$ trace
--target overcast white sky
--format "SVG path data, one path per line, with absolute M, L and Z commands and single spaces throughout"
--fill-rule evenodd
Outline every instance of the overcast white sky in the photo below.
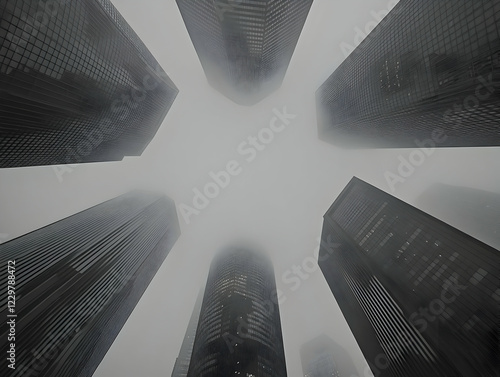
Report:
M 351 353 L 360 377 L 364 375 L 364 359 L 319 269 L 312 272 L 294 292 L 293 285 L 282 278 L 284 274 L 313 255 L 322 226 L 322 216 L 354 174 L 387 192 L 391 191 L 383 175 L 387 171 L 396 172 L 400 156 L 407 157 L 412 150 L 344 150 L 318 140 L 314 98 L 315 91 L 344 59 L 340 46 L 343 42 L 353 44 L 358 28 L 363 29 L 375 17 L 369 12 L 386 10 L 392 0 L 315 0 L 281 89 L 254 107 L 241 107 L 222 96 L 208 85 L 174 0 L 113 0 L 114 4 L 145 43 L 181 91 L 157 135 L 140 158 L 126 158 L 123 162 L 79 165 L 58 179 L 52 166 L 0 170 L 0 242 L 41 227 L 135 188 L 143 188 L 163 192 L 180 204 L 191 205 L 194 188 L 202 189 L 211 179 L 208 173 L 222 170 L 230 160 L 237 160 L 242 170 L 199 215 L 192 216 L 189 225 L 180 217 L 182 234 L 96 372 L 94 377 L 135 376 L 170 376 L 200 286 L 204 284 L 213 255 L 228 243 L 241 238 L 260 244 L 273 257 L 278 288 L 284 292 L 284 301 L 280 307 L 289 377 L 301 376 L 299 349 L 301 344 L 324 332 Z M 411 204 L 433 183 L 438 182 L 500 193 L 500 148 L 457 148 L 436 150 L 404 183 L 397 184 L 393 194 Z M 275 109 L 284 110 L 297 116 L 249 163 L 237 150 L 238 145 L 268 126 Z M 421 208 L 439 217 L 439 208 Z

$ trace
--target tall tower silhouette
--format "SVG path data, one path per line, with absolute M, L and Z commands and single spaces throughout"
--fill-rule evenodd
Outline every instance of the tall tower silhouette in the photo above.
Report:
M 266 0 L 262 1 L 242 0 L 176 0 L 186 26 L 210 85 L 234 102 L 243 105 L 252 105 L 258 102 L 280 87 L 293 54 L 313 0 Z
M 286 377 L 286 367 L 282 337 L 279 310 L 276 293 L 276 285 L 272 263 L 267 256 L 248 249 L 232 248 L 216 256 L 211 265 L 206 287 L 192 356 L 188 374 L 189 377 L 209 377 L 237 375 L 261 377 Z
M 2 368 L 9 371 L 11 377 L 37 376 L 42 377 L 91 377 L 179 236 L 180 230 L 174 202 L 165 196 L 141 191 L 134 191 L 98 205 L 0 245 L 0 262 L 4 267 L 0 272 L 0 277 L 15 289 L 15 306 L 6 289 L 0 294 L 0 315 L 15 322 L 16 339 L 8 339 L 10 325 L 4 321 L 0 326 L 0 348 L 5 355 L 15 345 L 15 369 L 8 369 L 4 358 Z

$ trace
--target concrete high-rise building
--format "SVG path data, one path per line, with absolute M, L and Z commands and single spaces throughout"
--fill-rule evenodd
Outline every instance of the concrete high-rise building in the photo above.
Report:
M 179 236 L 180 230 L 174 202 L 165 196 L 139 191 L 133 191 L 88 209 L 0 245 L 0 262 L 4 267 L 0 272 L 0 277 L 13 288 L 15 300 L 6 288 L 0 295 L 0 313 L 5 320 L 0 325 L 0 348 L 5 355 L 14 347 L 14 369 L 8 369 L 13 360 L 3 360 L 2 368 L 12 377 L 36 376 L 41 377 L 91 377 Z M 15 322 L 14 338 L 9 338 L 12 332 L 11 319 Z
M 334 348 L 332 344 L 333 342 L 328 336 L 322 335 L 302 345 L 300 350 L 303 373 L 303 377 L 350 377 L 351 375 L 342 376 L 340 373 L 334 357 Z
M 122 160 L 124 156 L 139 156 L 152 139 L 166 115 L 179 91 L 137 35 L 108 0 L 56 1 L 50 2 L 13 0 L 0 2 L 0 168 L 40 165 L 50 165 Z
M 231 248 L 215 257 L 211 265 L 206 287 L 188 375 L 190 377 L 216 377 L 237 375 L 259 377 L 287 377 L 279 308 L 277 300 L 274 272 L 271 260 L 266 255 L 244 248 Z
M 500 376 L 500 252 L 437 219 L 354 177 L 325 214 L 322 238 L 329 241 L 329 247 L 321 247 L 318 259 L 319 265 L 374 375 L 386 377 L 437 377 L 448 376 L 463 377 Z
M 179 355 L 176 360 L 171 377 L 186 377 L 188 372 L 189 367 L 193 349 L 195 337 L 199 319 L 203 297 L 203 290 L 201 290 L 198 295 L 192 314 L 190 318 L 183 342 L 180 349 Z
M 500 146 L 500 32 L 500 5 L 499 1 L 481 0 L 472 2 L 449 0 L 435 1 L 401 0 L 368 36 L 352 52 L 319 89 L 316 93 L 319 135 L 321 139 L 345 147 L 394 147 L 398 148 Z
M 258 102 L 280 87 L 299 38 L 313 0 L 256 0 L 176 0 L 186 26 L 210 85 L 234 102 L 243 105 L 252 105 Z

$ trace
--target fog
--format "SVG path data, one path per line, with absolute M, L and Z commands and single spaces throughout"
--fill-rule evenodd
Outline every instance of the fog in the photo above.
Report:
M 278 289 L 282 291 L 280 309 L 288 375 L 292 377 L 301 376 L 300 345 L 324 333 L 347 351 L 355 364 L 354 374 L 365 377 L 365 361 L 319 269 L 299 276 L 294 271 L 315 255 L 322 226 L 322 216 L 353 175 L 413 205 L 417 205 L 417 198 L 432 185 L 441 183 L 500 193 L 500 148 L 444 148 L 435 150 L 410 176 L 392 186 L 386 180 L 386 172 L 397 172 L 402 159 L 408 158 L 411 149 L 342 149 L 319 140 L 316 121 L 315 91 L 344 59 L 345 44 L 355 45 L 360 31 L 375 21 L 374 12 L 384 11 L 395 2 L 387 0 L 353 0 L 346 2 L 315 0 L 281 88 L 251 107 L 237 105 L 219 93 L 208 84 L 175 2 L 152 0 L 140 3 L 130 0 L 113 0 L 114 4 L 141 38 L 179 89 L 179 94 L 159 131 L 141 157 L 126 158 L 121 162 L 74 165 L 63 170 L 52 167 L 33 167 L 0 170 L 0 241 L 14 238 L 136 188 L 161 191 L 176 201 L 182 234 L 95 373 L 94 377 L 135 376 L 170 376 L 200 287 L 205 284 L 210 263 L 214 255 L 228 245 L 245 240 L 268 252 L 273 261 Z M 230 182 L 197 213 L 188 214 L 180 208 L 193 207 L 194 193 L 214 181 L 213 175 L 224 170 L 231 171 Z M 248 141 L 269 125 L 276 116 L 284 126 L 262 150 L 251 147 Z M 449 220 L 446 210 L 435 206 L 432 215 Z
M 416 204 L 419 208 L 431 214 L 439 217 L 444 221 L 495 248 L 500 250 L 500 193 L 491 192 L 472 188 L 449 185 L 438 183 L 431 186 L 422 193 L 417 199 Z

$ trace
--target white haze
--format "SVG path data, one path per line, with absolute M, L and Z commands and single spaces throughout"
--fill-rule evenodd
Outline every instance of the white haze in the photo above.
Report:
M 170 377 L 199 288 L 205 283 L 211 258 L 218 250 L 238 239 L 250 240 L 269 252 L 274 262 L 277 284 L 285 298 L 280 307 L 288 373 L 290 377 L 302 376 L 299 351 L 300 345 L 324 332 L 349 352 L 358 370 L 352 372 L 364 377 L 364 359 L 320 271 L 316 269 L 292 292 L 294 286 L 281 277 L 313 255 L 322 226 L 322 216 L 353 175 L 391 193 L 384 176 L 385 171 L 397 172 L 400 156 L 407 157 L 412 150 L 344 150 L 318 140 L 314 96 L 316 90 L 344 59 L 340 46 L 344 42 L 352 45 L 356 37 L 356 27 L 363 29 L 375 17 L 369 12 L 387 9 L 390 0 L 353 0 L 346 2 L 330 0 L 315 0 L 283 84 L 279 90 L 253 107 L 238 106 L 215 91 L 208 84 L 175 2 L 171 0 L 114 0 L 114 4 L 145 43 L 180 90 L 179 94 L 157 135 L 140 158 L 127 158 L 121 162 L 77 165 L 72 172 L 63 174 L 60 183 L 52 166 L 0 170 L 0 233 L 11 239 L 41 227 L 135 188 L 143 188 L 163 192 L 180 204 L 191 204 L 194 188 L 200 189 L 211 180 L 209 173 L 223 170 L 229 161 L 236 160 L 242 170 L 199 215 L 192 216 L 188 225 L 180 215 L 182 234 L 96 372 L 95 377 L 133 376 Z M 396 185 L 394 195 L 411 204 L 432 184 L 439 183 L 475 188 L 500 193 L 500 148 L 457 148 L 436 150 L 405 182 Z M 250 162 L 236 150 L 240 144 L 266 127 L 274 116 L 273 109 L 284 110 L 297 116 Z

